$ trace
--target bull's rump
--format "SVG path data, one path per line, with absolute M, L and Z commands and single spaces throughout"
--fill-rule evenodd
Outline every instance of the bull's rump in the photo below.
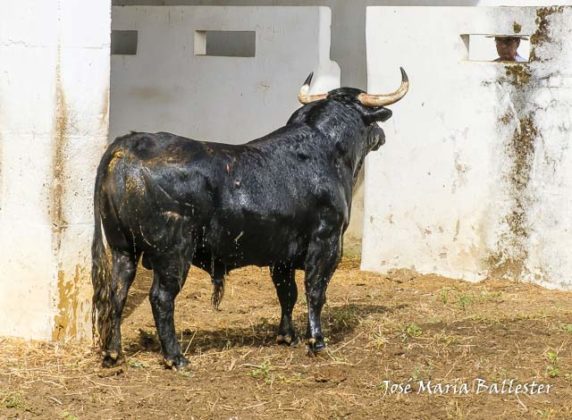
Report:
M 293 168 L 279 148 L 270 156 L 254 148 L 198 142 L 170 135 L 137 133 L 116 140 L 106 153 L 99 168 L 102 218 L 109 245 L 154 255 L 171 252 L 191 246 L 201 248 L 199 255 L 214 257 L 230 267 L 249 265 L 269 265 L 279 261 L 302 261 L 315 219 L 316 199 L 307 177 L 300 177 L 301 167 Z

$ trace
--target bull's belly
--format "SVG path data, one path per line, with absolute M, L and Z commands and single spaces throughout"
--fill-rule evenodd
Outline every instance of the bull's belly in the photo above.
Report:
M 209 250 L 215 259 L 223 263 L 230 269 L 249 265 L 268 266 L 280 262 L 288 262 L 297 266 L 302 265 L 307 248 L 308 240 L 306 232 L 299 231 L 292 226 L 284 225 L 271 225 L 267 226 L 260 224 L 254 227 L 249 226 L 231 227 L 222 225 L 210 230 L 205 229 L 205 234 L 198 244 Z
M 122 216 L 125 231 L 130 232 L 138 249 L 143 252 L 145 261 L 150 261 L 176 249 L 194 249 L 192 264 L 209 271 L 213 264 L 223 263 L 228 270 L 249 265 L 270 266 L 279 263 L 286 263 L 301 269 L 305 259 L 312 228 L 304 222 L 291 217 L 265 216 L 242 217 L 241 215 L 225 213 L 225 218 L 213 216 L 211 211 L 205 211 L 200 214 L 187 214 L 171 210 L 159 212 L 153 211 L 146 212 L 124 209 Z

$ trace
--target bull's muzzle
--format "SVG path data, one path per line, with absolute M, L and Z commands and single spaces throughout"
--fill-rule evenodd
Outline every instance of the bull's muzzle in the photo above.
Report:
M 374 123 L 369 127 L 368 138 L 368 143 L 370 146 L 370 150 L 375 151 L 379 149 L 385 142 L 385 134 L 382 128 L 376 123 Z

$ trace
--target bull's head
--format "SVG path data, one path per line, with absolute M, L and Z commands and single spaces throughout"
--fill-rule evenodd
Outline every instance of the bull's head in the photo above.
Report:
M 336 89 L 324 94 L 310 94 L 309 91 L 313 73 L 309 75 L 298 93 L 298 100 L 303 104 L 308 104 L 317 101 L 328 99 L 335 100 L 351 106 L 359 112 L 362 117 L 363 121 L 368 127 L 367 151 L 376 150 L 385 143 L 385 136 L 383 131 L 376 122 L 386 122 L 392 115 L 392 111 L 384 107 L 393 104 L 400 100 L 405 96 L 409 89 L 409 82 L 408 77 L 403 68 L 400 68 L 402 77 L 401 86 L 395 91 L 388 94 L 370 94 L 358 89 L 352 88 L 342 88 Z

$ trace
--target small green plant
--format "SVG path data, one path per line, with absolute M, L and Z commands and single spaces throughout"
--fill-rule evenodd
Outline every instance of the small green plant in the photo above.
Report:
M 558 377 L 560 375 L 560 371 L 558 367 L 553 365 L 547 367 L 547 373 L 549 377 L 554 378 Z
M 78 420 L 78 417 L 66 411 L 64 411 L 61 415 L 60 417 L 64 420 Z
M 256 367 L 250 372 L 250 376 L 257 379 L 262 379 L 267 383 L 271 383 L 273 379 L 270 374 L 271 370 L 271 363 L 268 361 L 264 361 L 262 364 Z
M 554 378 L 558 377 L 560 373 L 559 366 L 558 367 L 559 360 L 558 353 L 550 350 L 546 352 L 546 357 L 548 360 L 550 364 L 546 367 L 546 372 L 549 377 Z
M 572 334 L 572 324 L 564 324 L 563 326 L 562 324 L 562 328 L 565 332 L 570 333 Z
M 449 299 L 449 289 L 445 288 L 444 288 L 442 289 L 441 289 L 439 294 L 441 302 L 446 305 L 448 303 Z
M 13 392 L 6 395 L 0 398 L 1 405 L 8 409 L 15 409 L 19 410 L 28 411 L 28 407 L 21 393 Z
M 146 368 L 147 366 L 145 363 L 135 359 L 129 359 L 127 363 L 129 367 L 134 368 Z
M 470 295 L 462 294 L 459 298 L 459 305 L 463 311 L 465 311 L 468 305 L 472 304 L 473 303 L 473 299 Z
M 540 419 L 552 419 L 554 416 L 554 410 L 552 409 L 547 409 L 543 410 L 537 410 L 536 413 Z
M 547 354 L 547 358 L 551 363 L 556 364 L 558 361 L 558 355 L 556 352 L 552 351 L 548 351 Z
M 409 337 L 414 338 L 418 337 L 422 335 L 422 329 L 416 324 L 414 323 L 410 323 L 412 324 L 407 325 L 405 329 L 405 334 Z
M 431 364 L 427 364 L 429 365 L 416 365 L 412 372 L 411 373 L 410 380 L 414 381 L 415 382 L 422 380 L 426 380 L 431 379 L 431 374 L 433 369 Z

